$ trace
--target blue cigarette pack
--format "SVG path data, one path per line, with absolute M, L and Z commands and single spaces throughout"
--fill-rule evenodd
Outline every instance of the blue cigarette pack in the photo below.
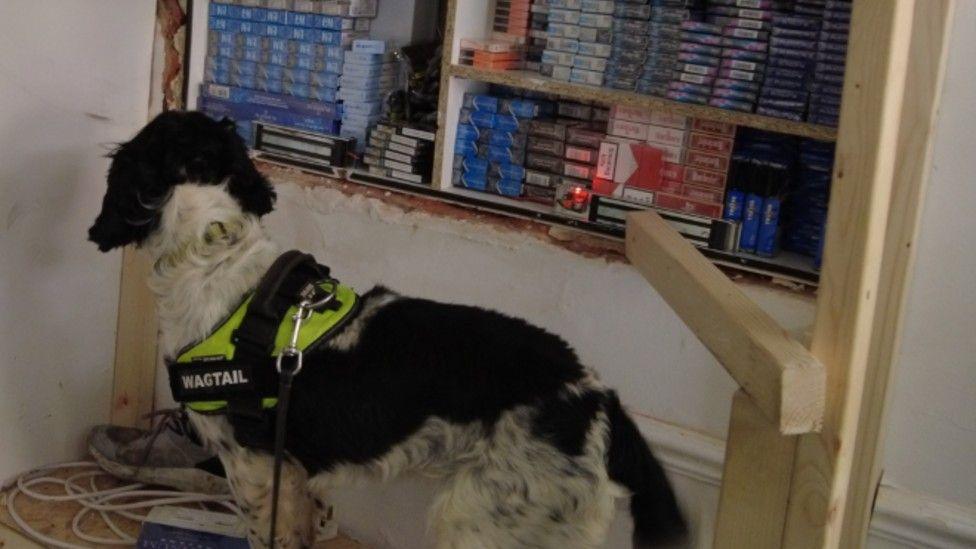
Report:
M 237 87 L 212 84 L 203 84 L 200 95 L 207 97 L 244 105 L 269 107 L 284 112 L 302 116 L 320 117 L 327 119 L 338 118 L 337 106 L 333 103 L 307 100 L 286 95 L 269 93 Z
M 238 121 L 257 121 L 316 132 L 334 134 L 339 130 L 339 120 L 335 118 L 326 118 L 321 116 L 300 114 L 268 106 L 243 103 L 235 103 L 227 100 L 210 97 L 201 97 L 199 107 L 207 114 L 215 117 L 226 116 Z
M 187 547 L 206 547 L 216 549 L 245 549 L 249 547 L 243 528 L 236 515 L 164 506 L 152 509 L 139 535 L 136 545 L 138 549 Z

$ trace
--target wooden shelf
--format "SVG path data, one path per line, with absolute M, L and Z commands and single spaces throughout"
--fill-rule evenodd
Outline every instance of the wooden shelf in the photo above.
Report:
M 502 71 L 455 64 L 449 66 L 449 76 L 558 95 L 580 100 L 592 101 L 610 105 L 623 105 L 662 111 L 729 123 L 769 131 L 826 141 L 836 141 L 837 130 L 832 127 L 765 116 L 679 102 L 659 97 L 600 87 L 572 83 L 551 79 L 534 72 L 520 70 Z

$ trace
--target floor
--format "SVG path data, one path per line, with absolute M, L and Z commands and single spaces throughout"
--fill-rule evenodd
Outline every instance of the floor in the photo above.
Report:
M 15 503 L 19 515 L 35 529 L 48 536 L 71 543 L 86 545 L 72 533 L 71 522 L 80 508 L 79 504 L 68 502 L 47 503 L 29 499 L 21 495 L 16 498 Z M 0 549 L 14 549 L 42 547 L 21 536 L 8 511 L 8 492 L 0 492 Z M 110 538 L 114 536 L 108 526 L 94 515 L 90 514 L 81 523 L 81 530 L 93 536 Z M 363 545 L 340 534 L 339 538 L 314 545 L 316 549 L 368 549 Z M 122 530 L 131 535 L 136 536 L 140 526 L 134 521 L 122 518 L 116 520 Z M 66 478 L 74 471 L 70 469 L 57 470 L 51 475 L 60 478 Z M 105 481 L 99 488 L 113 488 L 112 481 Z M 97 547 L 120 547 L 106 545 Z

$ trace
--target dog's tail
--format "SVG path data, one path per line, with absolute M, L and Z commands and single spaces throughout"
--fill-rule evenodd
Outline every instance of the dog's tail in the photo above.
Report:
M 653 456 L 649 447 L 632 420 L 624 411 L 616 394 L 611 391 L 608 396 L 606 410 L 610 427 L 610 442 L 608 456 L 608 473 L 611 480 L 629 489 L 632 494 L 631 509 L 634 525 L 634 547 L 642 549 L 685 540 L 687 533 L 687 526 L 679 508 L 673 491 L 660 464 Z

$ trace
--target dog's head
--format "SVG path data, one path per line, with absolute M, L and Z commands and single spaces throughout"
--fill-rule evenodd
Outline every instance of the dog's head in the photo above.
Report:
M 233 121 L 226 119 L 218 122 L 201 113 L 170 111 L 157 116 L 130 141 L 120 145 L 113 154 L 108 176 L 108 188 L 103 200 L 102 210 L 89 231 L 89 237 L 103 252 L 131 243 L 140 244 L 159 227 L 162 208 L 170 197 L 174 188 L 182 183 L 226 185 L 227 192 L 234 197 L 244 212 L 261 216 L 273 210 L 275 194 L 270 184 L 256 169 L 249 157 L 243 140 L 236 134 Z

